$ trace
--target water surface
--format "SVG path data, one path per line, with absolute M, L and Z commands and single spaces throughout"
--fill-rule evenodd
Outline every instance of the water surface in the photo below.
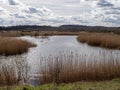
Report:
M 28 41 L 37 44 L 37 47 L 31 48 L 30 48 L 28 53 L 22 55 L 14 56 L 7 57 L 3 56 L 0 57 L 0 61 L 6 60 L 4 61 L 12 60 L 21 59 L 25 59 L 29 62 L 31 69 L 31 73 L 37 73 L 37 71 L 40 65 L 41 60 L 43 60 L 40 58 L 44 57 L 46 58 L 50 56 L 54 57 L 55 56 L 59 56 L 61 54 L 68 54 L 73 53 L 73 55 L 76 54 L 83 56 L 86 56 L 88 60 L 92 60 L 92 57 L 95 56 L 100 57 L 98 58 L 102 58 L 103 54 L 109 58 L 107 59 L 111 58 L 109 55 L 112 55 L 112 58 L 114 58 L 115 59 L 120 58 L 120 51 L 118 50 L 113 50 L 101 48 L 96 47 L 92 47 L 86 44 L 83 44 L 77 41 L 77 36 L 56 36 L 40 37 L 42 36 L 38 37 L 24 36 L 25 37 L 20 37 L 20 38 Z

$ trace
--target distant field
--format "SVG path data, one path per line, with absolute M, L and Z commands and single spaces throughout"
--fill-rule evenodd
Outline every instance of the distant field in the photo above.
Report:
M 77 39 L 79 41 L 83 43 L 87 43 L 88 45 L 101 47 L 105 48 L 114 49 L 120 49 L 120 35 L 113 34 L 111 33 L 106 33 L 108 34 L 104 33 L 83 33 L 85 34 L 80 34 Z
M 80 35 L 78 34 L 82 32 L 75 32 L 67 31 L 69 32 L 59 31 L 1 31 L 0 34 L 0 36 L 5 37 L 17 37 L 29 35 L 30 36 L 44 36 L 57 35 Z
M 21 86 L 7 87 L 2 88 L 1 86 L 0 90 L 120 90 L 120 79 L 113 79 L 115 80 L 100 82 L 79 82 L 77 83 L 63 84 L 56 85 L 52 84 L 48 84 L 35 87 L 29 86 Z

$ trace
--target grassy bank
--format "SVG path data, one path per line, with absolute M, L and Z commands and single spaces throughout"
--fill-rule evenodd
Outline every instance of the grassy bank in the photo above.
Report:
M 77 39 L 79 41 L 83 43 L 87 43 L 88 45 L 102 47 L 112 49 L 120 49 L 120 35 L 112 34 L 98 33 L 82 33 L 84 34 L 80 34 Z
M 44 36 L 57 35 L 79 35 L 80 31 L 74 32 L 68 31 L 64 32 L 66 31 L 1 31 L 0 34 L 0 36 L 7 37 L 17 37 L 29 35 L 30 36 Z
M 120 79 L 115 79 L 110 81 L 96 82 L 80 82 L 76 83 L 62 84 L 56 85 L 52 84 L 48 84 L 35 87 L 25 86 L 20 86 L 8 87 L 10 89 L 7 89 L 7 87 L 2 88 L 0 88 L 0 90 L 120 90 Z
M 11 55 L 15 55 L 24 53 L 28 51 L 28 48 L 35 46 L 35 45 L 31 43 L 24 40 L 23 40 L 12 38 L 8 37 L 10 38 L 4 37 L 0 37 L 0 55 L 5 55 L 6 56 Z

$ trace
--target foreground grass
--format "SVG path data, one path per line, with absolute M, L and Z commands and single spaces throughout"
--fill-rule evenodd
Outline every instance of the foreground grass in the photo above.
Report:
M 79 82 L 75 83 L 63 84 L 56 85 L 52 84 L 47 84 L 35 87 L 29 86 L 22 86 L 8 87 L 9 89 L 8 90 L 120 90 L 120 79 L 113 79 L 115 80 L 100 82 Z M 5 88 L 0 88 L 0 90 L 6 90 L 8 89 L 4 87 Z
M 17 39 L 13 38 L 4 37 L 0 37 L 0 55 L 5 55 L 6 56 L 11 55 L 15 55 L 24 53 L 28 51 L 28 48 L 35 46 L 35 45 L 31 43 L 24 40 Z
M 87 43 L 89 45 L 93 46 L 97 46 L 111 49 L 120 49 L 120 41 L 119 43 L 120 39 L 120 35 L 112 34 L 98 33 L 83 33 L 85 34 L 80 34 L 77 39 L 79 39 L 77 40 L 83 43 Z

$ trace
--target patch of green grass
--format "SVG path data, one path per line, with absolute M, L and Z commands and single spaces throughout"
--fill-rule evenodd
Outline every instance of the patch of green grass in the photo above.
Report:
M 53 84 L 47 84 L 35 87 L 29 86 L 17 86 L 11 89 L 4 89 L 0 88 L 0 90 L 120 90 L 120 79 L 114 79 L 110 81 L 93 82 L 78 82 L 76 83 L 62 84 L 57 85 Z

